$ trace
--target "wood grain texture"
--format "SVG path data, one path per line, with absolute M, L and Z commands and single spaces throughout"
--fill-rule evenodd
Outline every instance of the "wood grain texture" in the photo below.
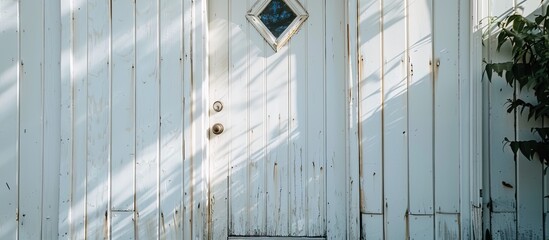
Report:
M 383 112 L 382 108 L 383 100 L 383 95 L 382 88 L 383 84 L 382 53 L 382 29 L 381 20 L 382 6 L 381 1 L 375 0 L 361 0 L 359 3 L 359 56 L 358 63 L 360 94 L 360 136 L 361 145 L 360 160 L 360 185 L 361 213 L 383 214 Z
M 326 196 L 326 216 L 327 238 L 332 239 L 347 235 L 348 220 L 347 185 L 347 169 L 349 165 L 346 153 L 347 148 L 346 143 L 347 133 L 346 129 L 347 113 L 347 92 L 346 85 L 344 80 L 346 75 L 346 60 L 345 56 L 346 28 L 345 5 L 335 0 L 326 0 L 326 34 L 325 72 L 326 118 Z
M 19 6 L 20 21 L 20 36 L 19 40 L 20 52 L 19 81 L 19 156 L 18 187 L 19 197 L 18 210 L 19 218 L 18 237 L 24 239 L 41 239 L 41 231 L 43 188 L 44 144 L 44 66 L 44 30 L 43 26 L 44 14 L 44 3 L 21 2 Z
M 383 102 L 383 128 L 384 134 L 383 138 L 384 154 L 384 202 L 385 224 L 385 238 L 402 239 L 406 237 L 406 221 L 405 216 L 408 204 L 408 196 L 402 191 L 408 187 L 408 139 L 409 131 L 408 127 L 407 78 L 408 65 L 406 51 L 406 41 L 405 8 L 403 2 L 390 0 L 383 2 L 383 51 Z
M 62 0 L 60 3 L 60 10 L 62 14 L 60 19 L 61 23 L 60 25 L 61 29 L 60 40 L 61 48 L 60 71 L 61 110 L 60 117 L 60 126 L 62 126 L 60 132 L 61 138 L 60 145 L 59 186 L 58 239 L 69 239 L 71 236 L 70 232 L 71 226 L 71 199 L 72 189 L 71 185 L 72 177 L 72 170 L 71 166 L 73 157 L 72 145 L 73 139 L 73 84 L 72 72 L 73 66 L 72 56 L 73 50 L 72 19 L 69 13 L 72 13 L 71 0 Z
M 0 3 L 0 21 L 2 25 L 0 32 L 0 50 L 4 56 L 0 61 L 0 102 L 2 102 L 2 111 L 0 111 L 0 151 L 0 185 L 0 196 L 2 196 L 3 202 L 0 206 L 0 238 L 15 239 L 17 232 L 16 211 L 18 204 L 18 182 L 17 177 L 19 153 L 18 154 L 19 132 L 18 86 L 19 82 L 18 74 L 19 64 L 19 30 L 18 19 L 19 17 L 17 1 L 7 0 L 2 0 Z
M 88 41 L 87 6 L 86 1 L 78 0 L 74 0 L 72 4 L 72 31 L 73 39 L 72 76 L 73 108 L 72 125 L 73 143 L 71 167 L 72 172 L 71 177 L 71 210 L 70 214 L 71 218 L 70 235 L 70 239 L 85 239 L 86 211 L 86 194 L 87 178 L 86 174 L 87 158 L 87 141 L 88 135 L 87 131 L 88 119 L 88 107 L 87 103 L 88 83 L 88 75 L 87 77 L 88 67 L 87 61 L 88 53 Z
M 41 228 L 42 234 L 41 238 L 50 239 L 58 238 L 59 194 L 58 188 L 52 191 L 48 186 L 59 186 L 60 154 L 61 145 L 60 141 L 61 135 L 61 85 L 60 76 L 61 46 L 60 1 L 46 1 L 44 4 L 44 47 L 44 66 L 44 126 L 44 179 L 43 183 L 44 195 L 42 202 L 42 223 Z
M 326 4 L 305 4 L 309 10 L 309 18 L 303 27 L 288 44 L 275 53 L 243 16 L 255 1 L 242 2 L 220 2 L 210 6 L 210 37 L 211 63 L 210 102 L 222 101 L 224 106 L 220 113 L 210 108 L 210 126 L 218 122 L 225 124 L 225 132 L 219 135 L 211 135 L 212 168 L 210 185 L 214 196 L 228 186 L 228 217 L 223 216 L 225 203 L 220 204 L 217 195 L 212 203 L 211 233 L 218 237 L 223 237 L 223 221 L 228 224 L 228 235 L 321 236 L 327 234 L 327 179 L 326 151 L 331 147 L 333 159 L 333 184 L 342 186 L 334 188 L 333 207 L 334 221 L 338 226 L 332 230 L 333 237 L 347 232 L 346 195 L 348 190 L 344 187 L 347 172 L 345 143 L 345 81 L 333 81 L 337 79 L 345 80 L 345 35 L 344 6 L 337 6 L 338 12 L 329 17 L 340 19 L 332 25 L 327 25 Z M 328 134 L 328 125 L 337 127 Z M 324 28 L 331 28 L 329 36 Z
M 136 234 L 137 238 L 153 238 L 159 235 L 159 170 L 160 114 L 159 104 L 160 83 L 159 54 L 158 1 L 136 1 L 136 8 L 136 171 Z
M 327 192 L 324 188 L 323 184 L 327 181 L 326 174 L 326 135 L 325 131 L 326 121 L 325 117 L 318 116 L 326 116 L 327 112 L 324 106 L 326 102 L 326 82 L 325 71 L 318 71 L 318 66 L 324 66 L 324 61 L 327 53 L 317 49 L 323 49 L 326 43 L 324 36 L 326 32 L 326 22 L 323 15 L 326 11 L 325 1 L 320 4 L 313 3 L 308 0 L 307 7 L 309 13 L 309 17 L 305 23 L 306 37 L 307 41 L 317 39 L 316 44 L 307 44 L 307 55 L 313 54 L 317 57 L 307 57 L 307 73 L 306 88 L 307 116 L 305 120 L 307 137 L 307 161 L 306 166 L 308 174 L 307 195 L 307 202 L 308 235 L 313 236 L 324 235 L 326 226 L 326 206 L 324 202 L 327 197 Z
M 434 156 L 435 162 L 434 166 L 435 176 L 434 182 L 435 200 L 435 211 L 447 213 L 459 213 L 460 185 L 459 181 L 460 177 L 459 172 L 460 165 L 459 156 L 460 145 L 459 140 L 460 129 L 459 120 L 459 81 L 458 63 L 459 59 L 458 44 L 459 35 L 458 12 L 459 6 L 457 0 L 449 4 L 438 4 L 434 3 L 434 35 L 433 39 L 434 49 L 434 106 L 434 140 L 435 142 L 434 147 L 435 151 Z M 446 19 L 443 25 L 438 19 Z M 450 28 L 447 26 L 455 26 Z
M 135 204 L 135 186 L 136 147 L 135 143 L 136 129 L 136 64 L 135 59 L 136 53 L 135 36 L 135 1 L 113 0 L 111 7 L 112 14 L 111 31 L 111 59 L 112 63 L 111 76 L 111 90 L 112 94 L 111 105 L 111 140 L 110 189 L 110 235 L 111 239 L 135 239 L 135 221 L 136 217 Z
M 183 41 L 182 37 L 183 19 L 183 0 L 161 0 L 160 5 L 160 118 L 160 194 L 160 237 L 167 239 L 180 239 L 184 236 L 183 211 L 185 202 L 182 201 L 185 182 L 183 181 L 184 177 L 183 156 L 184 149 L 183 140 L 184 133 L 183 124 L 184 109 L 183 80 L 184 67 L 183 62 Z
M 86 237 L 92 239 L 107 238 L 109 230 L 108 190 L 109 190 L 108 178 L 110 157 L 110 134 L 110 94 L 110 25 L 109 18 L 104 15 L 110 12 L 110 3 L 105 0 L 102 1 L 88 2 L 88 40 L 87 73 L 88 77 L 87 88 L 87 118 L 88 122 L 87 126 L 86 183 Z
M 434 174 L 434 125 L 433 66 L 432 62 L 433 54 L 433 38 L 432 21 L 437 21 L 433 17 L 433 10 L 432 1 L 428 0 L 414 1 L 408 5 L 408 34 L 409 70 L 408 97 L 408 121 L 409 133 L 408 138 L 410 147 L 408 151 L 409 165 L 409 210 L 410 214 L 434 214 L 434 190 L 433 186 Z

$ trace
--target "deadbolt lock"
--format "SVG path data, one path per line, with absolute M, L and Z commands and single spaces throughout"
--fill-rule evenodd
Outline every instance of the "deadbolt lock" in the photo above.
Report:
M 218 112 L 222 111 L 223 107 L 223 104 L 219 101 L 215 101 L 213 104 L 213 109 L 217 112 Z
M 224 127 L 221 123 L 217 123 L 213 125 L 211 129 L 212 131 L 212 133 L 216 134 L 214 135 L 218 135 L 222 133 L 223 133 L 224 129 Z

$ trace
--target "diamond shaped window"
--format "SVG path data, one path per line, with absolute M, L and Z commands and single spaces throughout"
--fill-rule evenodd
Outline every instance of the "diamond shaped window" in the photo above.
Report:
M 258 1 L 247 14 L 247 18 L 250 22 L 259 32 L 271 46 L 276 52 L 286 43 L 287 43 L 294 33 L 296 33 L 299 28 L 308 17 L 307 13 L 298 0 L 258 0 Z

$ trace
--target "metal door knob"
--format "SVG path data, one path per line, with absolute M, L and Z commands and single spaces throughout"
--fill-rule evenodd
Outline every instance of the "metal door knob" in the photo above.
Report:
M 214 135 L 218 135 L 222 133 L 223 133 L 224 129 L 224 127 L 221 123 L 217 123 L 213 125 L 211 129 L 212 131 L 212 133 L 216 134 Z

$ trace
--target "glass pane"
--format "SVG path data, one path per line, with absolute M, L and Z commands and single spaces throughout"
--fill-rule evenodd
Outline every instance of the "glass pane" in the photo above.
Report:
M 259 17 L 265 26 L 270 30 L 273 35 L 277 38 L 284 32 L 296 17 L 296 15 L 288 5 L 282 0 L 272 0 L 265 8 L 260 14 Z

